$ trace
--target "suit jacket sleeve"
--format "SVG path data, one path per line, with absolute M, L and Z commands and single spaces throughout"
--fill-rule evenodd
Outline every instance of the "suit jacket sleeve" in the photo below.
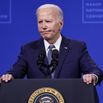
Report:
M 84 42 L 82 46 L 84 46 L 81 48 L 83 48 L 81 52 L 80 61 L 80 66 L 82 70 L 83 74 L 92 73 L 97 75 L 98 77 L 98 83 L 102 80 L 103 76 L 103 73 L 101 69 L 99 69 L 90 56 L 87 50 L 86 44 Z
M 21 50 L 20 55 L 19 55 L 17 60 L 15 64 L 14 63 L 12 69 L 7 72 L 11 74 L 12 74 L 14 78 L 23 78 L 25 75 L 27 71 L 27 64 L 26 57 L 25 53 L 26 55 L 24 48 L 22 46 Z

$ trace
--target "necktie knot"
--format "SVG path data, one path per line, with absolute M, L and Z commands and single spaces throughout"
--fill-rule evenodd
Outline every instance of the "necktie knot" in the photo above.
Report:
M 52 51 L 53 48 L 55 48 L 55 46 L 51 44 L 52 45 L 49 45 L 48 49 Z

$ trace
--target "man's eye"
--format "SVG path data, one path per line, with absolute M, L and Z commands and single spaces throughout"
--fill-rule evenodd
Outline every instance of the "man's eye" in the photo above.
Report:
M 38 23 L 42 23 L 42 21 L 38 21 Z
M 50 23 L 52 21 L 47 21 L 45 22 Z

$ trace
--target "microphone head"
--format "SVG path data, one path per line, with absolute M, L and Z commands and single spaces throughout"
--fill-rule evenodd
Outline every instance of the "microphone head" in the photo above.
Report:
M 58 59 L 58 50 L 55 48 L 53 48 L 52 51 L 52 59 Z
M 38 56 L 37 65 L 42 66 L 44 64 L 44 60 L 46 56 L 46 54 L 44 50 L 41 50 Z
M 45 59 L 46 55 L 45 50 L 41 50 L 38 56 L 39 59 Z
M 52 51 L 52 58 L 50 66 L 52 69 L 51 68 L 51 73 L 55 70 L 57 65 L 58 65 L 58 50 L 55 48 L 53 48 Z

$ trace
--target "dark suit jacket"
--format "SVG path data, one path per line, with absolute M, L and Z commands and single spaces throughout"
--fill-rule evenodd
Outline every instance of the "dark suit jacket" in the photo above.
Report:
M 85 44 L 86 43 L 74 40 L 68 39 L 64 37 L 63 36 L 62 42 L 60 47 L 59 56 L 59 62 L 57 67 L 55 71 L 55 78 L 81 78 L 82 74 L 90 73 L 94 73 L 95 74 L 99 77 L 99 82 L 102 78 L 102 71 L 98 68 L 89 55 Z M 38 56 L 40 52 L 40 50 L 44 49 L 44 46 L 43 39 L 40 39 L 40 40 L 32 42 L 23 46 L 21 50 L 21 52 L 16 63 L 13 65 L 13 69 L 12 69 L 8 72 L 11 73 L 14 77 L 15 78 L 23 78 L 27 73 L 27 77 L 30 78 L 45 78 L 44 74 L 40 71 L 38 66 L 37 63 Z

